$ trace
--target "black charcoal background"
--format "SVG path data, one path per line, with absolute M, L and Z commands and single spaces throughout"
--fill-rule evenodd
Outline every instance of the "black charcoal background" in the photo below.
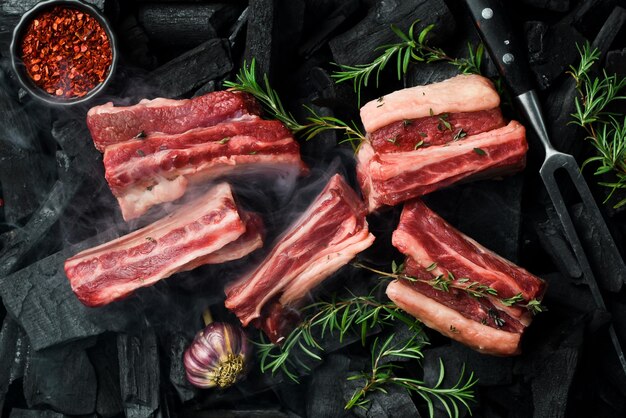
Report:
M 10 67 L 8 49 L 14 24 L 37 0 L 0 0 L 0 353 L 0 408 L 2 417 L 204 417 L 428 417 L 423 400 L 397 388 L 373 395 L 367 409 L 344 410 L 344 405 L 357 387 L 346 378 L 368 367 L 368 354 L 356 337 L 324 340 L 324 362 L 309 362 L 312 371 L 301 370 L 300 385 L 281 375 L 262 375 L 254 365 L 247 379 L 229 390 L 198 390 L 186 383 L 181 355 L 202 324 L 201 313 L 209 305 L 218 320 L 237 321 L 222 307 L 224 283 L 235 278 L 259 258 L 259 254 L 222 266 L 203 267 L 172 277 L 110 306 L 94 309 L 84 308 L 72 293 L 62 268 L 64 259 L 82 249 L 111 239 L 139 225 L 125 225 L 103 178 L 102 158 L 92 145 L 84 118 L 89 106 L 112 100 L 123 105 L 154 97 L 187 98 L 222 88 L 244 62 L 255 58 L 296 118 L 305 116 L 301 104 L 310 104 L 320 114 L 358 121 L 357 100 L 350 84 L 335 84 L 330 76 L 335 63 L 352 65 L 369 62 L 377 56 L 376 47 L 396 41 L 388 25 L 394 24 L 404 31 L 417 18 L 419 28 L 435 23 L 430 42 L 454 56 L 465 56 L 468 42 L 476 45 L 478 37 L 461 0 L 252 0 L 248 1 L 88 0 L 107 15 L 119 40 L 121 59 L 114 81 L 105 94 L 87 105 L 69 109 L 47 108 L 21 92 Z M 607 338 L 606 329 L 611 320 L 626 347 L 626 304 L 623 263 L 606 257 L 576 200 L 571 200 L 571 211 L 584 238 L 607 302 L 608 312 L 596 309 L 536 173 L 543 155 L 531 133 L 527 170 L 515 176 L 460 185 L 428 195 L 426 202 L 464 233 L 549 282 L 545 303 L 550 310 L 538 316 L 526 334 L 521 357 L 507 358 L 486 357 L 433 333 L 422 363 L 405 362 L 403 373 L 435 384 L 441 358 L 446 364 L 446 384 L 454 384 L 463 364 L 478 377 L 473 417 L 626 417 L 626 382 Z M 588 41 L 600 49 L 607 71 L 626 76 L 626 0 L 524 0 L 506 3 L 518 31 L 528 44 L 527 51 L 554 145 L 584 161 L 592 152 L 581 131 L 569 123 L 575 96 L 574 83 L 565 73 L 577 58 L 576 43 Z M 302 145 L 303 158 L 312 166 L 312 175 L 296 184 L 236 182 L 241 202 L 261 212 L 269 228 L 268 243 L 303 209 L 332 173 L 339 171 L 354 183 L 354 160 L 349 146 L 337 146 L 338 136 L 332 131 Z M 455 68 L 445 63 L 412 64 L 406 77 L 397 81 L 393 64 L 383 74 L 380 85 L 363 90 L 363 102 L 403 87 L 439 81 L 457 74 Z M 390 236 L 398 220 L 400 207 L 368 217 L 377 243 L 360 257 L 384 269 L 401 256 L 390 246 Z M 356 293 L 366 293 L 377 279 L 347 266 L 322 285 L 319 295 L 347 288 Z M 601 206 L 618 246 L 623 252 L 626 210 Z M 589 168 L 584 172 L 599 202 L 607 197 Z M 510 118 L 519 118 L 505 95 L 502 108 Z M 484 74 L 496 76 L 494 66 L 485 58 Z

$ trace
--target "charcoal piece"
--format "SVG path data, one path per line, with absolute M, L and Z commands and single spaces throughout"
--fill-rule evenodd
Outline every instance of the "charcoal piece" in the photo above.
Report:
M 33 7 L 42 0 L 2 0 L 0 3 L 0 13 L 10 15 L 22 15 Z M 101 10 L 105 10 L 104 9 L 105 0 L 84 0 L 85 2 L 90 4 Z
M 568 23 L 560 23 L 543 29 L 541 26 L 533 25 L 529 28 L 527 26 L 527 45 L 529 45 L 529 60 L 539 88 L 543 90 L 551 86 L 558 77 L 577 60 L 579 56 L 576 48 L 576 44 L 583 45 L 586 39 Z
M 9 86 L 10 82 L 2 70 L 0 71 L 0 184 L 2 184 L 5 219 L 11 223 L 18 223 L 20 219 L 33 213 L 40 205 L 45 197 L 51 182 L 54 168 L 53 161 L 48 159 L 42 151 L 42 146 L 35 130 L 35 124 L 28 114 L 11 93 L 13 89 Z
M 293 414 L 300 417 L 306 417 L 306 386 L 298 383 L 291 382 L 289 383 L 284 383 L 273 388 L 273 391 L 276 395 L 283 409 L 288 411 Z
M 453 77 L 459 74 L 459 72 L 457 68 L 447 62 L 440 61 L 442 62 L 422 63 L 416 63 L 410 66 L 407 77 L 407 86 L 425 85 L 442 81 Z
M 35 409 L 31 410 L 13 408 L 10 413 L 9 418 L 64 418 L 65 416 L 63 414 L 49 410 L 39 410 Z
M 348 0 L 339 3 L 339 4 L 327 11 L 328 15 L 321 16 L 317 19 L 314 17 L 310 19 L 315 26 L 314 30 L 307 31 L 307 36 L 299 48 L 298 53 L 306 58 L 308 58 L 324 46 L 344 23 L 360 10 L 360 2 L 357 0 Z M 307 17 L 311 14 L 315 14 L 319 13 L 319 5 L 311 4 L 313 2 L 307 2 Z
M 548 417 L 565 417 L 565 410 L 563 406 L 568 404 L 568 399 L 573 379 L 581 354 L 583 339 L 588 337 L 584 336 L 586 316 L 576 316 L 564 321 L 551 323 L 547 334 L 529 354 L 520 365 L 520 370 L 524 370 L 526 377 L 531 379 L 531 387 L 535 412 L 535 416 Z
M 17 24 L 21 16 L 15 15 L 8 15 L 0 12 L 0 56 L 6 57 L 10 57 L 10 45 L 12 38 L 13 30 Z
M 0 333 L 0 368 L 3 372 L 0 376 L 0 411 L 2 411 L 6 395 L 9 389 L 9 386 L 14 380 L 13 372 L 18 346 L 17 347 L 19 331 L 16 322 L 8 316 L 4 319 Z
M 606 63 L 605 67 L 608 74 L 616 74 L 620 77 L 626 77 L 626 48 L 619 50 L 609 51 L 606 56 Z
M 186 4 L 148 4 L 140 6 L 137 19 L 152 42 L 160 46 L 170 47 L 187 48 L 195 47 L 205 41 L 224 35 L 229 26 L 236 20 L 242 9 L 236 4 L 217 4 L 190 3 Z
M 457 228 L 486 247 L 513 262 L 518 262 L 521 240 L 521 205 L 523 182 L 522 174 L 497 180 L 480 181 L 454 187 L 431 194 L 424 199 L 435 211 L 439 213 Z
M 150 73 L 147 78 L 147 82 L 155 88 L 157 95 L 170 98 L 177 98 L 191 92 L 207 82 L 218 78 L 226 74 L 233 68 L 228 45 L 223 39 L 212 39 L 168 62 Z
M 183 359 L 184 352 L 190 345 L 193 339 L 188 336 L 181 333 L 178 333 L 171 336 L 169 343 L 169 358 L 170 362 L 169 375 L 169 379 L 176 391 L 181 401 L 186 402 L 192 399 L 198 394 L 198 390 L 187 381 Z
M 541 277 L 548 283 L 548 290 L 545 297 L 544 302 L 549 309 L 556 304 L 560 305 L 572 312 L 592 312 L 596 307 L 595 303 L 587 287 L 573 281 L 566 274 L 551 273 Z
M 116 33 L 119 40 L 118 45 L 125 58 L 131 63 L 148 70 L 153 69 L 157 66 L 157 59 L 148 46 L 149 39 L 144 29 L 139 24 L 133 14 L 127 14 L 119 24 Z
M 103 338 L 101 337 L 96 345 L 88 350 L 88 355 L 95 370 L 97 381 L 96 411 L 99 416 L 106 418 L 112 417 L 122 413 L 124 409 L 122 405 L 117 352 L 117 338 L 114 336 L 107 336 Z
M 90 309 L 81 304 L 72 291 L 63 269 L 65 259 L 82 249 L 93 246 L 95 242 L 109 241 L 117 236 L 117 231 L 110 230 L 91 240 L 52 255 L 9 276 L 0 276 L 0 296 L 7 310 L 27 333 L 33 348 L 39 350 L 65 341 L 78 339 L 100 334 L 105 331 L 104 325 L 115 329 L 111 324 L 107 324 L 106 313 L 112 308 Z M 125 318 L 115 314 L 112 321 L 119 321 Z
M 121 393 L 126 416 L 132 418 L 150 417 L 159 407 L 159 387 L 160 383 L 159 356 L 156 336 L 153 331 L 147 330 L 139 335 L 120 334 L 117 341 L 119 364 Z
M 349 416 L 350 414 L 344 410 L 344 400 L 342 394 L 342 390 L 348 371 L 350 364 L 350 359 L 344 355 L 340 354 L 331 354 L 325 358 L 324 363 L 313 371 L 312 377 L 308 386 L 306 406 L 307 410 L 306 416 L 311 417 L 317 416 L 324 417 L 340 417 Z
M 87 345 L 93 344 L 92 340 L 84 340 L 74 343 L 39 351 L 31 350 L 28 360 L 23 383 L 24 387 L 24 395 L 29 408 L 51 408 L 57 411 L 68 414 L 87 414 L 95 412 L 97 383 L 95 372 L 85 350 Z
M 546 41 L 544 39 L 548 31 L 549 27 L 545 22 L 539 21 L 529 21 L 524 23 L 524 29 L 528 47 L 528 60 L 530 65 L 543 64 L 547 58 L 545 49 L 544 51 Z
M 198 411 L 194 412 L 192 411 L 185 413 L 184 417 L 193 418 L 297 418 L 297 416 L 285 413 L 277 409 L 234 409 L 230 410 L 218 409 L 211 409 L 213 410 Z
M 275 46 L 273 45 L 274 39 L 273 35 L 275 20 L 274 18 L 276 10 L 276 0 L 251 0 L 249 3 L 248 22 L 246 38 L 246 46 L 244 54 L 244 60 L 248 63 L 255 59 L 259 74 L 266 74 L 271 78 L 272 62 Z
M 376 49 L 383 45 L 395 43 L 399 40 L 390 28 L 391 23 L 395 25 L 406 34 L 410 25 L 416 20 L 420 20 L 415 32 L 431 24 L 435 25 L 429 36 L 430 42 L 435 45 L 444 40 L 452 37 L 455 29 L 455 21 L 446 4 L 441 0 L 419 0 L 411 1 L 389 0 L 379 0 L 369 11 L 367 16 L 351 29 L 331 40 L 329 44 L 336 63 L 346 65 L 364 64 L 372 61 L 381 53 Z
M 216 89 L 216 84 L 215 80 L 211 80 L 205 84 L 195 91 L 193 97 L 197 97 L 203 95 L 207 93 L 214 92 Z
M 626 23 L 626 9 L 619 7 L 615 7 L 610 14 L 595 37 L 593 42 L 593 46 L 599 49 L 603 55 L 607 53 L 609 49 Z
M 622 242 L 619 238 L 614 242 L 611 236 L 604 236 L 594 228 L 594 224 L 588 213 L 581 203 L 574 206 L 571 210 L 573 220 L 580 234 L 580 239 L 587 244 L 585 247 L 587 256 L 594 272 L 603 272 L 596 275 L 596 279 L 601 287 L 612 292 L 619 292 L 626 279 L 626 266 L 616 246 L 616 242 Z
M 246 7 L 239 16 L 236 21 L 231 28 L 228 40 L 230 44 L 232 50 L 236 49 L 242 41 L 240 38 L 242 37 L 243 30 L 247 23 L 250 9 L 249 7 Z
M 547 11 L 559 12 L 563 13 L 569 11 L 570 7 L 570 0 L 521 0 L 524 5 Z

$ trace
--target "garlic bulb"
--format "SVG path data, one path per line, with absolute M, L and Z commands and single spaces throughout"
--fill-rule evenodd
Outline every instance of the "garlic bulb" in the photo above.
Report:
M 243 329 L 227 323 L 211 323 L 198 333 L 184 354 L 184 363 L 187 379 L 195 386 L 202 388 L 210 388 L 214 387 L 225 388 L 232 385 L 244 375 L 250 352 L 249 344 Z

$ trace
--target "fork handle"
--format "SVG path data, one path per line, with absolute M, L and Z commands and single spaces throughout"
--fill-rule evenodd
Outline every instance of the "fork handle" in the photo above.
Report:
M 480 35 L 500 73 L 515 97 L 534 89 L 531 80 L 531 74 L 524 45 L 515 34 L 500 0 L 465 0 Z

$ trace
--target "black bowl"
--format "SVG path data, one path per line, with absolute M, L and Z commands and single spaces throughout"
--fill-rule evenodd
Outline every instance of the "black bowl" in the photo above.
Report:
M 88 102 L 104 90 L 111 80 L 117 63 L 118 56 L 116 40 L 109 24 L 101 12 L 91 5 L 82 2 L 78 0 L 49 0 L 39 3 L 24 14 L 16 26 L 13 32 L 13 36 L 10 48 L 11 52 L 13 68 L 22 87 L 31 95 L 37 99 L 51 105 L 65 106 Z M 106 79 L 95 87 L 82 97 L 68 98 L 58 97 L 50 94 L 35 84 L 27 72 L 26 68 L 22 60 L 20 44 L 22 37 L 30 22 L 43 12 L 57 6 L 63 6 L 79 10 L 91 16 L 98 21 L 108 36 L 112 54 L 112 58 Z

